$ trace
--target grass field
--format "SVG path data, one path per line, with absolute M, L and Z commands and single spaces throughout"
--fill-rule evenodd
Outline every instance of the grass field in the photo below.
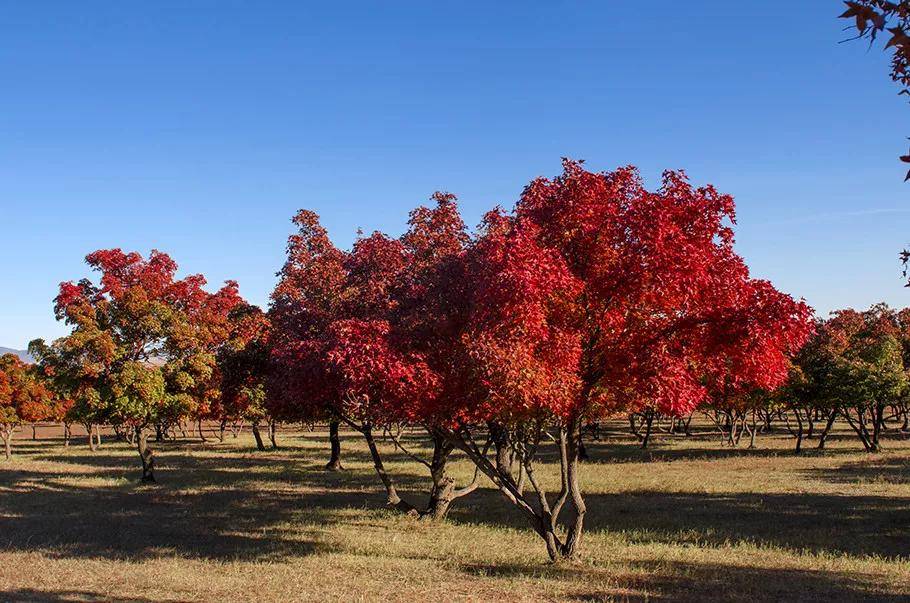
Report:
M 100 451 L 92 454 L 80 439 L 65 450 L 52 427 L 40 429 L 35 442 L 27 428 L 17 437 L 14 460 L 0 463 L 0 600 L 74 601 L 115 599 L 128 601 L 375 600 L 835 600 L 910 601 L 910 441 L 887 438 L 885 453 L 866 455 L 845 430 L 832 435 L 827 452 L 792 455 L 792 440 L 782 434 L 760 436 L 757 450 L 723 448 L 711 434 L 654 439 L 651 450 L 641 451 L 618 423 L 607 437 L 588 446 L 592 458 L 582 469 L 589 514 L 581 562 L 549 565 L 543 545 L 493 488 L 485 488 L 457 502 L 446 524 L 423 523 L 388 511 L 364 446 L 350 433 L 343 439 L 345 472 L 323 472 L 327 454 L 325 432 L 281 430 L 278 451 L 256 452 L 249 433 L 218 442 L 178 441 L 156 445 L 158 485 L 138 485 L 138 458 L 131 448 L 108 439 Z M 426 484 L 424 469 L 385 447 L 404 493 L 416 502 Z M 470 479 L 471 468 L 462 460 L 454 467 L 461 484 Z M 557 477 L 553 466 L 543 467 L 547 480 Z

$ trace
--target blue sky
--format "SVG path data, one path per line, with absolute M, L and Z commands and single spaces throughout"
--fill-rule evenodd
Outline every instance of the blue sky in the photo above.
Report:
M 248 300 L 265 305 L 281 263 L 291 215 L 302 206 L 319 212 L 337 244 L 350 246 L 357 228 L 401 233 L 409 210 L 439 188 L 456 193 L 470 225 L 495 203 L 510 206 L 531 177 L 558 174 L 561 155 L 584 159 L 596 170 L 634 163 L 652 184 L 664 168 L 685 168 L 696 183 L 712 183 L 737 197 L 737 247 L 755 273 L 825 312 L 844 306 L 864 307 L 878 301 L 905 306 L 910 292 L 902 287 L 896 253 L 910 241 L 910 190 L 896 157 L 905 151 L 910 112 L 887 77 L 887 56 L 858 42 L 846 44 L 835 0 L 689 2 L 452 3 L 422 2 L 307 3 L 301 2 L 0 2 L 0 346 L 24 347 L 31 338 L 60 336 L 65 328 L 53 320 L 51 301 L 60 281 L 85 277 L 84 254 L 101 247 L 168 251 L 184 273 L 202 272 L 213 284 L 235 277 Z

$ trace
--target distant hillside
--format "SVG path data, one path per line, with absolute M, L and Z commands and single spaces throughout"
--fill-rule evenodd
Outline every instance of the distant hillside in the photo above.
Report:
M 11 349 L 13 348 L 0 347 L 0 356 L 5 354 L 10 353 L 14 354 L 20 357 L 23 361 L 30 363 L 34 362 L 34 359 L 29 355 L 27 351 L 23 350 Z

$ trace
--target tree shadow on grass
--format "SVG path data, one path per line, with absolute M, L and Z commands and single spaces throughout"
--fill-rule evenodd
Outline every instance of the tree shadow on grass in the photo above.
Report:
M 706 493 L 676 493 L 642 490 L 611 494 L 589 494 L 585 496 L 588 512 L 585 519 L 586 530 L 622 533 L 632 542 L 682 545 L 719 546 L 738 542 L 777 546 L 792 550 L 906 558 L 910 553 L 906 532 L 910 519 L 910 499 L 901 497 L 779 493 L 769 494 L 745 493 L 714 494 Z M 451 513 L 452 521 L 522 529 L 528 527 L 524 518 L 493 489 L 484 489 L 463 500 Z
M 836 468 L 814 468 L 803 472 L 810 478 L 840 484 L 859 484 L 866 483 L 889 484 L 910 484 L 910 458 L 895 456 L 880 456 L 870 455 L 867 459 L 857 462 L 845 463 Z
M 320 540 L 320 530 L 301 527 L 338 521 L 339 511 L 352 508 L 383 509 L 385 500 L 371 471 L 324 472 L 320 461 L 297 459 L 295 454 L 242 456 L 234 454 L 208 457 L 176 454 L 162 457 L 161 485 L 138 486 L 136 460 L 131 449 L 107 449 L 104 454 L 44 454 L 41 459 L 80 467 L 85 473 L 64 470 L 16 469 L 0 467 L 0 548 L 7 550 L 42 551 L 51 556 L 126 559 L 131 560 L 168 555 L 227 560 L 243 559 L 278 560 L 334 549 Z M 404 489 L 418 486 L 419 474 L 403 473 L 398 477 Z M 99 485 L 94 477 L 114 482 Z
M 461 571 L 473 576 L 513 578 L 538 578 L 593 585 L 607 583 L 609 587 L 601 589 L 595 587 L 570 595 L 569 599 L 581 601 L 623 600 L 628 601 L 650 601 L 659 600 L 682 601 L 862 601 L 889 603 L 907 600 L 907 594 L 883 584 L 873 577 L 839 572 L 758 567 L 727 564 L 657 561 L 638 563 L 629 571 L 582 565 L 550 565 L 544 566 L 467 564 L 460 567 Z

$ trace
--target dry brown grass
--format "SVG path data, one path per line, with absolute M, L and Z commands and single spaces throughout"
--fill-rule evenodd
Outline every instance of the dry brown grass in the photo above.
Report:
M 650 451 L 640 451 L 617 423 L 606 439 L 589 445 L 592 461 L 583 466 L 589 513 L 583 558 L 578 564 L 549 565 L 542 544 L 490 487 L 458 502 L 446 524 L 432 525 L 387 512 L 364 446 L 349 433 L 344 439 L 346 472 L 335 474 L 322 471 L 327 451 L 324 432 L 281 431 L 279 451 L 256 452 L 248 433 L 220 444 L 183 441 L 157 445 L 160 484 L 142 487 L 136 482 L 138 458 L 126 444 L 108 443 L 96 454 L 80 443 L 66 450 L 47 428 L 34 443 L 27 428 L 21 435 L 13 462 L 0 462 L 0 600 L 74 601 L 115 599 L 132 601 L 335 600 L 910 600 L 910 442 L 892 436 L 884 453 L 868 456 L 844 430 L 833 435 L 828 452 L 793 456 L 790 439 L 781 434 L 760 437 L 756 451 L 726 449 L 711 435 L 658 438 Z M 390 452 L 390 469 L 415 503 L 426 482 L 422 467 Z M 455 470 L 462 483 L 470 476 L 469 464 L 460 460 Z M 553 481 L 553 466 L 543 472 Z

